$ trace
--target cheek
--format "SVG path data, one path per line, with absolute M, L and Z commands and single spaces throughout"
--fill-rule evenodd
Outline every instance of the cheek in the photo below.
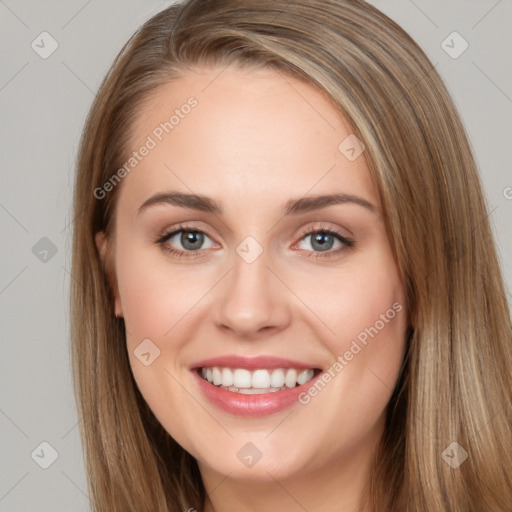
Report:
M 315 460 L 319 465 L 326 458 L 337 456 L 350 446 L 360 445 L 382 418 L 397 381 L 403 357 L 407 319 L 403 291 L 398 275 L 394 271 L 394 266 L 383 265 L 365 266 L 360 271 L 355 267 L 343 275 L 328 281 L 329 286 L 323 288 L 324 294 L 321 304 L 322 308 L 315 311 L 329 326 L 334 332 L 324 338 L 332 359 L 324 375 L 324 382 L 312 388 L 299 399 L 310 412 L 301 416 L 301 421 L 325 440 L 324 444 L 316 450 Z M 319 416 L 325 420 L 319 425 Z
M 116 260 L 116 270 L 126 332 L 126 341 L 131 369 L 139 390 L 157 418 L 174 436 L 183 437 L 183 430 L 182 420 L 177 417 L 167 415 L 169 410 L 187 410 L 190 406 L 190 399 L 178 382 L 181 378 L 180 370 L 180 357 L 182 345 L 186 343 L 187 337 L 180 332 L 189 317 L 185 316 L 197 301 L 196 293 L 190 291 L 190 275 L 175 270 L 171 273 L 163 258 L 163 264 L 146 250 L 137 250 L 134 243 L 130 252 L 126 252 Z
M 312 310 L 327 328 L 321 330 L 327 334 L 325 339 L 329 341 L 335 354 L 348 350 L 352 340 L 358 339 L 363 343 L 375 334 L 375 329 L 382 334 L 381 338 L 392 337 L 402 333 L 405 328 L 405 298 L 399 276 L 394 261 L 381 251 L 375 257 L 362 259 L 335 272 L 330 269 L 322 280 L 316 274 L 303 281 L 299 293 L 306 298 Z
M 396 266 L 389 252 L 380 250 L 374 253 L 368 252 L 368 257 L 336 274 L 332 274 L 323 287 L 316 286 L 310 303 L 316 305 L 315 313 L 329 326 L 330 334 L 324 338 L 332 357 L 331 369 L 333 386 L 332 391 L 339 396 L 343 396 L 347 406 L 354 408 L 354 413 L 377 411 L 384 407 L 396 383 L 403 356 L 407 318 L 404 292 Z
M 151 268 L 137 268 L 139 264 L 135 263 L 132 267 L 133 272 L 124 276 L 119 272 L 119 289 L 124 319 L 129 343 L 134 343 L 143 338 L 158 339 L 162 337 L 164 333 L 172 327 L 173 313 L 177 302 L 176 297 L 165 291 L 166 287 L 163 279 L 158 279 Z
M 140 342 L 143 338 L 172 341 L 171 331 L 184 315 L 193 308 L 194 304 L 197 300 L 196 296 L 202 287 L 192 281 L 188 272 L 171 271 L 169 265 L 165 265 L 164 257 L 156 259 L 147 254 L 151 251 L 138 250 L 132 250 L 131 255 L 118 260 L 117 269 L 118 285 L 124 319 L 127 331 L 128 344 Z

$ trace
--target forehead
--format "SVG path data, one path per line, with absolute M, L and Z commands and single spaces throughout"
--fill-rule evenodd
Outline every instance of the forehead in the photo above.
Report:
M 361 195 L 375 204 L 379 203 L 363 154 L 355 160 L 347 158 L 343 144 L 351 134 L 351 128 L 325 95 L 312 85 L 270 69 L 228 68 L 200 68 L 189 70 L 162 86 L 146 100 L 139 110 L 130 129 L 130 150 L 126 157 L 151 141 L 151 150 L 139 160 L 123 181 L 120 198 L 139 204 L 150 195 L 170 189 L 209 195 L 229 204 L 240 206 L 250 200 L 254 207 L 269 208 L 273 202 L 279 207 L 290 197 L 337 192 Z

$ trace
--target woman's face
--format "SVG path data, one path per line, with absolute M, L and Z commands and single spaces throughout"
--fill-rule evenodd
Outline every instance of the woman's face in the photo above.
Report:
M 232 67 L 192 69 L 161 89 L 140 109 L 131 130 L 130 152 L 124 171 L 95 194 L 106 195 L 119 186 L 111 263 L 115 277 L 116 313 L 124 318 L 131 369 L 144 398 L 168 433 L 198 460 L 204 478 L 230 474 L 233 478 L 261 480 L 273 477 L 281 481 L 327 468 L 346 468 L 355 476 L 363 473 L 383 430 L 385 410 L 396 382 L 402 360 L 407 319 L 404 292 L 385 227 L 377 193 L 365 161 L 364 151 L 330 103 L 312 86 L 270 70 L 251 70 Z M 97 235 L 98 246 L 104 249 L 104 237 Z

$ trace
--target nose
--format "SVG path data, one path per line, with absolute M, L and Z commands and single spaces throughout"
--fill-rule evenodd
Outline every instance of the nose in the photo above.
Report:
M 233 267 L 218 290 L 216 299 L 217 309 L 215 316 L 217 327 L 225 332 L 230 331 L 236 339 L 255 340 L 262 337 L 272 336 L 289 326 L 291 319 L 292 293 L 283 283 L 284 279 L 273 269 L 265 250 L 255 261 L 248 263 L 235 252 L 233 260 Z

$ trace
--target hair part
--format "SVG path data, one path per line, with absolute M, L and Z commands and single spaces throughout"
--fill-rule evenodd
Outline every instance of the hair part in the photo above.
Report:
M 507 454 L 512 453 L 512 416 L 510 394 L 512 387 L 512 340 L 509 310 L 479 177 L 464 127 L 443 82 L 425 54 L 403 29 L 371 5 L 359 0 L 208 0 L 190 0 L 171 6 L 149 19 L 125 44 L 102 83 L 89 114 L 80 145 L 74 195 L 74 222 L 71 295 L 71 329 L 73 374 L 91 499 L 95 512 L 201 510 L 206 496 L 195 459 L 178 445 L 161 426 L 142 397 L 130 371 L 123 320 L 113 315 L 113 294 L 95 244 L 95 234 L 102 231 L 112 240 L 116 200 L 121 184 L 100 201 L 93 195 L 125 161 L 135 117 L 156 90 L 190 68 L 231 65 L 268 68 L 310 83 L 328 98 L 366 146 L 365 156 L 384 211 L 386 225 L 406 294 L 409 325 L 403 370 L 389 404 L 385 431 L 373 465 L 365 505 L 381 511 L 425 512 L 490 510 L 504 512 L 509 505 L 512 477 Z M 468 461 L 455 470 L 443 461 L 441 454 L 455 440 L 469 453 Z

